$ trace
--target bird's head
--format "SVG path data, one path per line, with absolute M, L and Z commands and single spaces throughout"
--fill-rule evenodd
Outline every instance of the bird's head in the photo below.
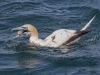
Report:
M 22 34 L 33 36 L 37 38 L 38 38 L 38 31 L 37 30 L 33 25 L 29 24 L 25 24 L 25 25 L 18 27 L 12 29 L 11 31 L 16 30 L 18 31 L 18 35 L 24 35 Z

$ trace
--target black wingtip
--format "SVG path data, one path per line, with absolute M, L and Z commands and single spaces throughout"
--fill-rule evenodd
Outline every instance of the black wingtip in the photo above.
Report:
M 83 31 L 78 31 L 74 33 L 80 35 L 81 35 L 85 34 L 89 32 L 96 31 L 94 30 L 81 30 Z

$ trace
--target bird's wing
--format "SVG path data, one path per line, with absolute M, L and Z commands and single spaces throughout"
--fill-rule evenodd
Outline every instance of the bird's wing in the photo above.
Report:
M 45 40 L 46 42 L 44 43 L 50 47 L 57 47 L 61 45 L 73 36 L 77 34 L 75 34 L 76 31 L 75 30 L 62 29 L 58 30 L 57 30 L 47 37 Z

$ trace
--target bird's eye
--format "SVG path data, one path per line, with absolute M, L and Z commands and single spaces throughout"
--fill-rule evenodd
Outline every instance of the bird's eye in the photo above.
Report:
M 23 32 L 29 32 L 28 28 L 26 27 L 21 27 L 23 28 Z
M 29 30 L 23 30 L 23 32 L 29 32 Z

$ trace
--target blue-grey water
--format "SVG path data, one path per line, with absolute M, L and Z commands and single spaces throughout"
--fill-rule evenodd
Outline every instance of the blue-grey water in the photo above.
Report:
M 100 0 L 0 0 L 0 75 L 100 75 Z M 29 36 L 26 36 L 14 39 L 13 37 L 17 34 L 15 31 L 11 32 L 11 29 L 25 24 L 30 24 L 34 25 L 37 29 L 39 33 L 39 37 L 43 39 L 49 35 L 55 30 L 64 28 L 65 29 L 71 29 L 78 30 L 82 28 L 95 14 L 97 16 L 96 17 L 88 29 L 94 30 L 96 30 L 81 37 L 81 38 L 78 42 L 72 45 L 64 47 L 58 48 L 50 48 L 42 47 L 30 46 L 29 43 Z

